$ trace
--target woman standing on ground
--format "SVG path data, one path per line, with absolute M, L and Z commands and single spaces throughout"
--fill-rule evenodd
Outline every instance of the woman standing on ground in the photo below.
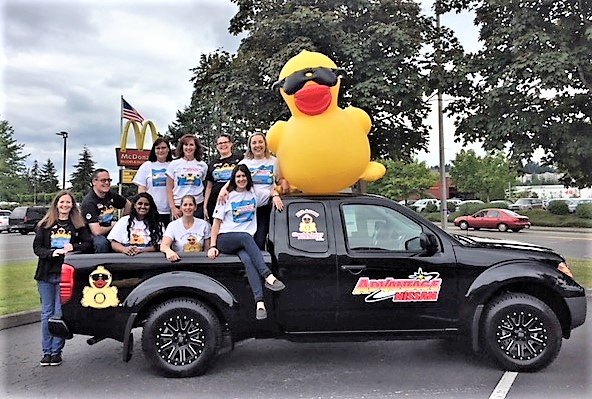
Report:
M 121 218 L 113 227 L 107 238 L 111 242 L 111 246 L 114 252 L 122 253 L 127 255 L 132 256 L 145 252 L 153 252 L 158 251 L 163 232 L 163 226 L 153 198 L 149 193 L 144 192 L 135 196 L 132 201 L 132 208 L 130 214 Z
M 166 171 L 167 179 L 166 183 L 167 187 L 167 196 L 173 221 L 183 216 L 180 207 L 182 197 L 186 195 L 193 195 L 198 205 L 194 216 L 203 219 L 204 183 L 208 167 L 206 163 L 202 161 L 203 153 L 203 149 L 197 137 L 192 134 L 186 134 L 180 138 L 176 151 L 176 155 L 178 158 L 170 163 Z
M 132 182 L 138 186 L 138 193 L 147 192 L 151 194 L 156 204 L 160 219 L 166 228 L 170 221 L 171 215 L 167 192 L 166 181 L 166 171 L 172 159 L 172 154 L 169 142 L 163 138 L 157 138 L 152 147 L 147 161 L 142 164 L 138 170 Z
M 239 164 L 233 170 L 227 189 L 228 195 L 224 204 L 217 204 L 213 215 L 214 221 L 212 227 L 211 244 L 207 254 L 209 258 L 214 259 L 218 256 L 220 252 L 238 255 L 245 267 L 248 279 L 256 304 L 256 316 L 258 320 L 265 319 L 267 315 L 264 300 L 261 278 L 265 279 L 265 286 L 274 291 L 280 291 L 286 286 L 274 276 L 265 263 L 262 253 L 255 242 L 253 236 L 257 229 L 257 221 L 255 215 L 257 206 L 272 196 L 274 205 L 281 211 L 284 207 L 276 190 L 254 189 L 250 171 L 246 165 Z
M 34 278 L 37 282 L 41 303 L 42 357 L 40 366 L 57 366 L 61 364 L 64 339 L 51 335 L 48 328 L 48 319 L 61 317 L 60 283 L 61 275 L 61 269 L 65 254 L 72 251 L 86 252 L 93 247 L 92 238 L 86 227 L 73 195 L 69 191 L 63 190 L 57 194 L 43 219 L 38 223 L 33 245 L 34 252 L 39 258 Z
M 181 260 L 180 253 L 186 253 L 207 251 L 209 249 L 211 232 L 211 227 L 209 223 L 203 220 L 194 217 L 193 215 L 197 206 L 194 196 L 187 195 L 182 198 L 181 207 L 182 217 L 170 223 L 165 232 L 160 247 L 160 251 L 165 253 L 167 259 L 171 262 Z

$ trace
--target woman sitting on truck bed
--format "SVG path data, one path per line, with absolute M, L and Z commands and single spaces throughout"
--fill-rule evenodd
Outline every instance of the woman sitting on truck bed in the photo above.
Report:
M 143 252 L 151 252 L 158 251 L 162 237 L 164 224 L 160 221 L 160 216 L 153 198 L 149 193 L 143 192 L 135 196 L 132 201 L 132 208 L 130 214 L 121 218 L 112 229 L 107 238 L 111 243 L 113 251 L 125 254 L 129 256 L 133 256 Z
M 227 189 L 229 193 L 227 199 L 224 204 L 217 204 L 213 214 L 214 221 L 212 226 L 211 243 L 208 253 L 208 258 L 215 259 L 220 252 L 238 255 L 246 269 L 247 275 L 256 303 L 256 318 L 260 320 L 267 317 L 262 287 L 261 278 L 265 278 L 265 286 L 274 291 L 280 291 L 286 286 L 274 276 L 265 263 L 263 256 L 253 237 L 257 229 L 257 221 L 255 214 L 257 206 L 266 201 L 271 197 L 274 204 L 279 210 L 283 210 L 283 205 L 276 190 L 254 189 L 250 170 L 245 164 L 239 164 L 233 170 Z
M 160 251 L 165 253 L 167 260 L 172 262 L 180 260 L 179 253 L 201 252 L 208 249 L 210 244 L 211 227 L 209 223 L 201 219 L 194 217 L 197 205 L 194 195 L 184 195 L 181 200 L 181 209 L 183 216 L 170 223 L 167 227 L 160 246 Z

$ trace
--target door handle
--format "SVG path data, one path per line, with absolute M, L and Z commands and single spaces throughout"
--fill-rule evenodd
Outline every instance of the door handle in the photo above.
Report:
M 365 265 L 342 265 L 340 266 L 341 270 L 347 271 L 354 275 L 358 275 L 364 271 L 368 267 Z

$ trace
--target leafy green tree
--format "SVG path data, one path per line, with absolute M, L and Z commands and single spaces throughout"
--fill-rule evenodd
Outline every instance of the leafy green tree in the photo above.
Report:
M 498 198 L 503 198 L 505 190 L 510 185 L 514 184 L 517 174 L 514 167 L 506 158 L 502 152 L 497 152 L 494 154 L 489 154 L 484 157 L 477 156 L 474 150 L 461 150 L 452 162 L 452 167 L 450 173 L 451 178 L 459 191 L 465 193 L 476 193 L 480 199 L 486 202 Z
M 556 165 L 565 175 L 562 182 L 583 187 L 592 185 L 592 61 L 592 7 L 590 1 L 576 0 L 535 0 L 526 2 L 517 0 L 436 0 L 437 12 L 470 10 L 476 14 L 475 23 L 480 30 L 479 37 L 483 47 L 480 51 L 452 60 L 450 72 L 456 78 L 443 82 L 445 91 L 456 97 L 445 110 L 456 117 L 456 132 L 466 142 L 483 141 L 486 150 L 501 150 L 507 146 L 513 160 L 529 159 L 537 148 L 543 148 L 546 152 L 544 163 Z
M 58 185 L 59 181 L 57 175 L 57 170 L 51 159 L 47 159 L 46 163 L 42 167 L 40 171 L 40 182 L 38 190 L 39 192 L 48 193 L 56 193 L 59 189 Z
M 21 197 L 28 193 L 27 172 L 25 161 L 29 154 L 23 154 L 24 144 L 17 143 L 13 136 L 15 132 L 6 120 L 0 120 L 0 200 L 7 201 L 20 201 Z
M 381 195 L 396 200 L 406 199 L 412 196 L 421 196 L 437 182 L 438 176 L 426 166 L 425 162 L 419 162 L 416 160 L 410 163 L 388 159 L 379 161 L 385 165 L 387 170 L 385 176 L 381 179 L 377 181 L 368 183 L 368 192 Z
M 278 1 L 274 0 L 232 0 L 240 9 L 232 19 L 229 30 L 233 35 L 246 34 L 236 54 L 232 55 L 219 51 L 201 58 L 193 79 L 194 91 L 190 106 L 177 115 L 177 120 L 168 130 L 176 137 L 183 132 L 197 130 L 206 135 L 225 129 L 242 143 L 246 135 L 258 131 L 266 131 L 273 122 L 290 117 L 288 109 L 279 95 L 269 90 L 286 61 L 304 49 L 324 53 L 347 72 L 342 82 L 339 102 L 341 107 L 352 105 L 366 110 L 373 119 L 373 128 L 369 137 L 373 158 L 380 157 L 410 160 L 416 151 L 427 147 L 428 129 L 424 122 L 430 107 L 424 98 L 434 90 L 428 75 L 431 61 L 426 59 L 425 44 L 433 42 L 437 36 L 432 19 L 420 15 L 419 3 L 388 0 L 328 0 L 321 2 L 317 0 Z M 446 41 L 446 48 L 459 48 L 454 41 Z
M 70 182 L 72 187 L 72 191 L 84 195 L 92 188 L 92 178 L 95 168 L 95 161 L 92 160 L 92 155 L 87 147 L 85 146 L 80 154 L 79 162 L 74 167 L 74 171 L 71 176 Z

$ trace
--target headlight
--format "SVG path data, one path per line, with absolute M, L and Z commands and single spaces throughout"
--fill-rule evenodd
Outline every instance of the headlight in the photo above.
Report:
M 573 279 L 573 274 L 569 266 L 566 262 L 561 262 L 560 264 L 559 262 L 558 269 L 559 271 L 565 274 Z

